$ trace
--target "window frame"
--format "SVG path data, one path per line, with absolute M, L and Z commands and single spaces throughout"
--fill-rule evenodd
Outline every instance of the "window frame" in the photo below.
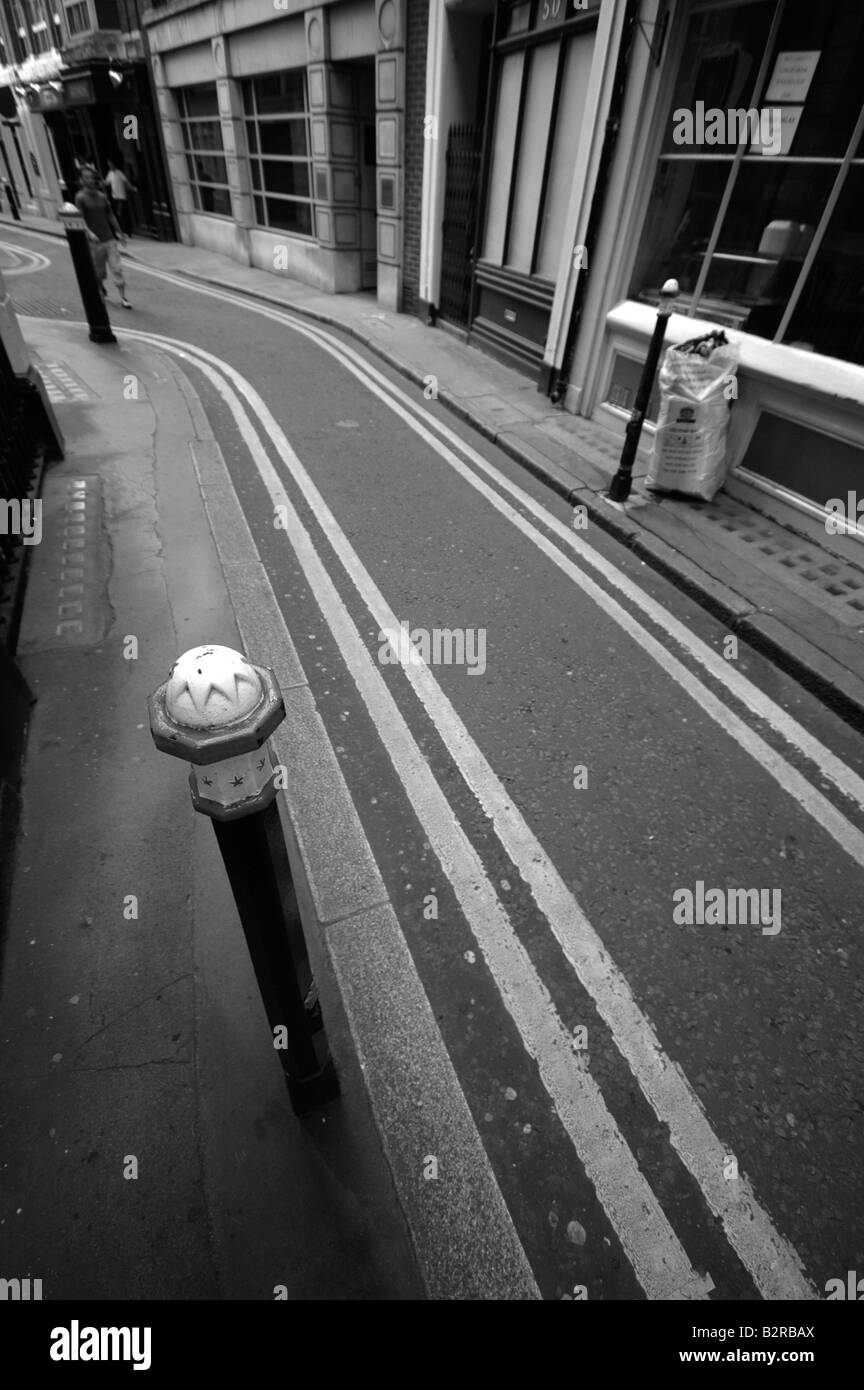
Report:
M 184 154 L 186 161 L 188 178 L 196 214 L 233 220 L 233 203 L 228 175 L 227 160 L 218 105 L 218 90 L 215 82 L 211 81 L 174 89 Z M 216 115 L 192 116 L 188 114 L 187 93 L 211 89 L 216 98 Z M 192 161 L 198 158 L 220 159 L 225 167 L 225 182 L 199 178 Z M 203 207 L 200 190 L 204 188 L 227 193 L 229 210 L 225 212 L 216 212 Z M 193 142 L 194 133 L 199 126 L 216 124 L 219 130 L 219 149 L 201 147 Z
M 521 51 L 524 55 L 519 78 L 519 90 L 504 225 L 503 247 L 500 262 L 488 260 L 485 251 L 489 236 L 490 193 L 492 181 L 492 148 L 490 144 L 486 176 L 489 187 L 481 192 L 482 235 L 478 238 L 483 250 L 480 259 L 488 264 L 526 278 L 554 283 L 538 273 L 545 217 L 548 208 L 549 180 L 554 158 L 565 71 L 571 42 L 577 37 L 596 30 L 599 22 L 599 4 L 577 11 L 567 18 L 567 0 L 562 0 L 561 17 L 548 24 L 540 24 L 542 0 L 528 0 L 528 26 L 508 33 L 512 13 L 523 8 L 527 0 L 499 0 L 499 36 L 494 44 L 492 72 L 495 99 L 492 122 L 493 132 L 497 125 L 499 95 L 503 65 L 508 56 Z M 533 71 L 535 47 L 557 44 L 551 108 L 545 139 L 541 181 L 528 271 L 516 270 L 509 261 L 513 246 L 513 226 L 523 142 L 526 100 Z
M 712 163 L 729 164 L 727 179 L 718 203 L 693 289 L 680 312 L 687 318 L 722 317 L 715 308 L 700 307 L 713 260 L 723 258 L 717 249 L 742 168 L 763 163 L 765 155 L 749 153 L 750 141 L 745 131 L 733 154 L 718 154 L 709 146 L 704 153 L 695 148 L 679 153 L 663 150 L 664 133 L 671 119 L 675 93 L 686 41 L 686 30 L 693 18 L 701 13 L 731 7 L 720 0 L 695 1 L 681 17 L 687 20 L 682 37 L 682 46 L 669 70 L 669 97 L 663 104 L 663 118 L 659 126 L 652 173 L 638 226 L 643 230 L 651 206 L 654 183 L 661 165 L 675 162 L 702 165 Z M 771 166 L 833 167 L 836 172 L 799 272 L 773 335 L 762 338 L 764 342 L 782 346 L 808 282 L 809 276 L 852 168 L 864 165 L 864 106 L 863 100 L 845 151 L 836 155 L 771 155 Z M 747 108 L 757 108 L 756 96 L 763 93 L 777 57 L 780 32 L 788 0 L 774 0 L 774 9 L 761 59 L 748 94 Z M 632 284 L 636 266 L 634 257 L 628 276 L 628 297 L 639 303 L 653 302 Z
M 94 28 L 93 15 L 89 0 L 72 0 L 64 5 L 64 16 L 66 29 L 70 38 L 78 37 L 93 32 Z M 82 12 L 86 15 L 86 27 L 80 28 L 74 28 L 70 19 L 70 15 Z
M 303 110 L 258 111 L 257 82 L 275 75 L 271 73 L 258 74 L 242 79 L 241 98 L 252 204 L 256 228 L 281 236 L 289 236 L 315 243 L 314 190 L 307 74 L 305 68 L 285 69 L 284 76 L 299 76 L 302 86 Z M 284 124 L 289 121 L 303 124 L 305 155 L 264 154 L 261 137 L 262 126 Z M 265 181 L 264 166 L 269 163 L 301 165 L 305 168 L 308 192 L 305 196 L 269 190 Z M 268 204 L 271 200 L 286 204 L 302 204 L 308 209 L 309 232 L 275 226 L 268 219 Z M 254 133 L 254 140 L 250 139 L 250 127 Z M 261 212 L 265 221 L 258 220 Z

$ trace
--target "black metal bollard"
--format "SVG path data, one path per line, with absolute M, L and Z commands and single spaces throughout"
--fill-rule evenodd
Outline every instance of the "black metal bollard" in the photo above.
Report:
M 669 279 L 664 284 L 660 292 L 660 304 L 654 329 L 640 379 L 634 406 L 625 431 L 625 440 L 618 469 L 611 481 L 607 496 L 611 501 L 624 502 L 629 497 L 632 484 L 632 471 L 656 372 L 657 366 L 674 300 L 680 291 L 677 280 Z
M 59 216 L 64 227 L 88 325 L 90 340 L 99 343 L 116 343 L 105 304 L 97 278 L 90 247 L 90 236 L 83 216 L 73 203 L 64 203 L 59 210 Z
M 191 762 L 189 779 L 194 809 L 210 816 L 241 920 L 271 1031 L 284 1030 L 285 1046 L 278 1049 L 294 1112 L 301 1115 L 335 1098 L 340 1092 L 317 997 L 275 798 L 274 767 L 267 739 L 285 716 L 284 704 L 272 671 L 248 662 L 242 654 L 219 645 L 191 649 L 177 660 L 168 680 L 148 698 L 151 734 L 157 748 Z
M 8 180 L 4 182 L 4 188 L 12 216 L 14 221 L 21 221 L 20 211 L 16 195 L 11 183 Z

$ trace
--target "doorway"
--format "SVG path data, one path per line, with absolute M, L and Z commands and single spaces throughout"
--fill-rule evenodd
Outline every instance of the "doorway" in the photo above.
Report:
M 374 59 L 364 59 L 355 66 L 359 151 L 359 198 L 361 277 L 361 289 L 366 290 L 377 290 L 377 163 L 374 70 Z

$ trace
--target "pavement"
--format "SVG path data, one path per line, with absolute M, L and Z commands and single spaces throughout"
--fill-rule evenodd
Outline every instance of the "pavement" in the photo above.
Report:
M 433 376 L 438 400 L 569 502 L 586 506 L 588 517 L 631 548 L 634 553 L 682 589 L 859 731 L 864 728 L 864 550 L 857 538 L 829 537 L 820 522 L 732 477 L 711 504 L 649 495 L 642 486 L 649 452 L 643 441 L 634 471 L 634 490 L 624 508 L 611 503 L 605 495 L 620 458 L 621 440 L 609 430 L 555 407 L 519 372 L 471 346 L 445 327 L 430 328 L 413 316 L 380 311 L 370 293 L 330 295 L 277 274 L 254 269 L 200 248 L 133 238 L 124 254 L 128 259 L 271 303 L 344 330 L 422 389 Z M 62 229 L 48 219 L 29 218 L 16 225 L 7 215 L 0 221 L 63 237 Z

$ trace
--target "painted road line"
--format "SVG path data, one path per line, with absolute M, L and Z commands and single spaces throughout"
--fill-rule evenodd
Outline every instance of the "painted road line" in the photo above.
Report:
M 480 860 L 454 816 L 334 586 L 238 398 L 213 369 L 214 357 L 194 350 L 178 354 L 200 366 L 227 403 L 275 506 L 285 507 L 286 534 L 400 778 L 483 953 L 504 1002 L 537 1066 L 542 1080 L 645 1293 L 650 1299 L 707 1298 L 714 1283 L 694 1270 L 636 1162 L 585 1063 L 574 1054 L 570 1038 L 488 878 Z M 177 349 L 176 340 L 162 340 L 163 344 Z
M 559 561 L 540 535 L 467 465 L 428 431 L 433 429 L 512 497 L 622 594 L 734 697 L 802 755 L 864 813 L 864 780 L 746 677 L 733 668 L 661 604 L 642 591 L 637 584 L 492 465 L 462 439 L 351 348 L 331 338 L 322 327 L 298 322 L 291 314 L 212 287 L 196 284 L 178 276 L 138 264 L 134 268 L 187 290 L 242 307 L 288 327 L 311 340 L 337 360 L 435 450 L 438 455 L 558 565 Z M 686 685 L 680 678 L 681 667 L 660 642 L 644 648 L 694 699 L 694 677 Z M 598 590 L 579 569 L 562 563 L 558 566 L 595 601 Z M 773 775 L 777 775 L 763 758 L 764 740 L 741 745 Z M 617 622 L 625 611 L 613 601 L 603 609 Z M 723 728 L 737 738 L 739 723 Z M 831 804 L 814 789 L 820 803 Z M 801 796 L 784 786 L 799 802 Z
M 680 1069 L 665 1056 L 654 1030 L 637 1005 L 626 981 L 573 897 L 423 661 L 402 667 L 462 774 L 493 823 L 497 835 L 527 884 L 577 975 L 591 995 L 660 1122 L 668 1124 L 673 1146 L 699 1185 L 711 1210 L 721 1219 L 726 1235 L 765 1298 L 815 1298 L 795 1249 L 776 1231 L 744 1176 L 734 1185 L 724 1180 L 724 1157 L 728 1150 L 714 1134 L 699 1101 Z M 398 629 L 398 622 L 365 569 L 284 434 L 255 390 L 232 368 L 218 364 L 245 397 L 268 434 L 276 456 L 291 473 L 380 629 Z M 382 739 L 390 752 L 391 723 L 379 726 Z M 191 350 L 200 359 L 218 361 L 200 349 Z M 310 550 L 309 565 L 321 564 L 314 550 Z M 282 495 L 290 506 L 276 474 L 268 467 Z M 350 642 L 353 623 L 339 638 Z M 325 572 L 321 585 L 332 584 Z M 423 820 L 422 808 L 414 806 Z
M 27 274 L 48 268 L 51 264 L 50 259 L 40 253 L 32 251 L 27 248 L 12 243 L 0 242 L 0 269 L 5 277 Z M 12 261 L 11 266 L 5 263 L 4 257 L 11 257 Z
M 291 769 L 291 787 L 280 795 L 280 811 L 291 808 L 290 825 L 308 873 L 318 924 L 317 937 L 325 940 L 381 1139 L 407 1221 L 427 1294 L 433 1300 L 539 1300 L 540 1293 L 462 1091 L 361 824 L 265 568 L 236 498 L 232 480 L 199 403 L 194 415 L 199 438 L 189 447 L 244 649 L 257 652 L 288 675 L 291 684 L 283 687 L 287 719 L 272 738 L 277 761 Z M 426 1154 L 440 1158 L 439 1181 L 418 1182 Z M 196 363 L 218 390 L 229 390 L 211 367 Z M 334 857 L 340 864 L 336 883 L 331 882 Z M 316 865 L 331 867 L 330 877 L 316 872 Z M 323 813 L 310 817 L 308 807 L 317 804 Z M 292 755 L 298 746 L 303 748 L 302 760 Z
M 386 402 L 386 396 L 371 385 L 373 379 L 415 415 L 421 418 L 520 504 L 621 593 L 737 699 L 826 775 L 844 796 L 864 812 L 864 780 L 787 713 L 690 630 L 667 609 L 643 591 L 618 568 L 498 470 L 456 434 L 352 350 L 341 344 L 323 341 L 322 329 L 304 324 L 294 327 L 340 359 L 354 358 L 358 366 L 345 359 L 342 364 Z M 553 560 L 549 548 L 540 543 L 541 537 L 492 489 L 447 448 L 442 448 L 391 403 L 391 407 L 466 481 Z M 559 567 L 588 592 L 579 577 L 581 571 Z M 663 668 L 667 670 L 668 650 L 663 647 Z M 656 651 L 649 653 L 661 662 Z M 618 620 L 611 608 L 608 614 Z

